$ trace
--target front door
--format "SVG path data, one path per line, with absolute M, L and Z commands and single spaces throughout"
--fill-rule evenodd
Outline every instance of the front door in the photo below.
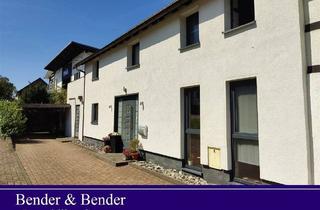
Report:
M 75 108 L 75 126 L 74 133 L 74 137 L 78 138 L 79 136 L 79 129 L 80 113 L 80 105 L 76 105 Z
M 115 124 L 115 131 L 121 134 L 124 146 L 124 148 L 128 148 L 130 140 L 137 138 L 138 138 L 138 105 L 138 95 L 134 95 L 130 96 L 120 97 L 116 98 L 116 107 L 115 111 L 116 111 L 115 117 L 116 115 Z
M 234 178 L 238 179 L 255 181 L 260 180 L 259 157 L 258 125 L 257 95 L 256 80 L 247 80 L 245 81 L 240 81 L 231 83 L 231 115 L 232 135 L 233 169 L 234 174 Z
M 196 170 L 201 170 L 200 155 L 200 87 L 195 87 L 193 88 L 188 88 L 184 90 L 184 95 L 185 127 L 184 131 L 185 133 L 185 167 L 190 168 Z

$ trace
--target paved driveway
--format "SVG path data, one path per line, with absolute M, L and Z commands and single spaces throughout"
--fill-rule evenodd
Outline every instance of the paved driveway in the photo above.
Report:
M 16 152 L 26 172 L 30 179 L 32 184 L 81 184 L 85 185 L 104 184 L 124 184 L 129 185 L 138 184 L 170 184 L 168 182 L 150 174 L 130 166 L 116 167 L 97 158 L 85 149 L 71 143 L 62 143 L 59 141 L 51 139 L 33 139 L 29 140 L 24 140 L 16 144 Z

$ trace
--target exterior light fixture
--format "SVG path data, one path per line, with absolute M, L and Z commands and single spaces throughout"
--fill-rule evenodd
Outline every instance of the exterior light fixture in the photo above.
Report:
M 124 91 L 126 95 L 127 93 L 127 88 L 125 87 L 123 87 L 123 91 Z
M 82 103 L 85 102 L 83 100 L 83 96 L 78 96 L 79 101 Z
M 142 108 L 143 111 L 144 109 L 144 102 L 142 101 L 141 100 L 140 105 Z

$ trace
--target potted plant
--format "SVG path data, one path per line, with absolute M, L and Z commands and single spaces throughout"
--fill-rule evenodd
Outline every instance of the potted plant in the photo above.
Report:
M 132 158 L 131 159 L 131 154 L 129 149 L 123 149 L 123 155 L 125 156 L 125 160 L 131 160 Z
M 137 139 L 132 139 L 129 143 L 129 148 L 123 150 L 123 153 L 127 161 L 128 160 L 139 160 L 140 158 L 140 154 L 138 150 L 139 144 L 139 140 Z
M 195 156 L 192 154 L 191 154 L 188 159 L 188 165 L 193 165 L 193 161 Z
M 123 143 L 121 137 L 122 136 L 118 133 L 114 132 L 113 133 L 109 133 L 106 137 L 103 138 L 104 144 L 104 146 L 110 146 L 111 150 L 110 152 L 115 153 L 121 153 L 123 150 Z
M 138 151 L 139 141 L 138 139 L 132 139 L 129 144 L 131 158 L 134 160 L 138 160 L 140 157 L 140 155 Z
M 111 133 L 109 134 L 105 137 L 103 137 L 103 141 L 105 146 L 107 145 L 111 146 L 110 137 Z

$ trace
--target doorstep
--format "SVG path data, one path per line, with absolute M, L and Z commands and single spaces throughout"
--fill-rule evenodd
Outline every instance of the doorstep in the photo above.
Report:
M 125 156 L 121 153 L 105 153 L 101 151 L 97 151 L 84 146 L 76 143 L 73 144 L 76 145 L 88 151 L 90 154 L 103 161 L 105 161 L 111 164 L 116 167 L 124 166 L 128 165 L 128 161 L 124 160 Z
M 189 168 L 182 168 L 182 171 L 187 172 L 187 173 L 201 177 L 203 177 L 203 173 L 200 171 Z
M 110 162 L 116 167 L 128 165 L 128 161 L 123 159 L 125 159 L 125 156 L 121 153 L 110 153 L 98 152 L 98 154 L 100 154 L 103 158 L 108 159 L 109 163 Z
M 57 138 L 56 140 L 60 141 L 62 143 L 66 143 L 71 142 L 77 139 L 71 137 L 67 137 L 65 138 Z

